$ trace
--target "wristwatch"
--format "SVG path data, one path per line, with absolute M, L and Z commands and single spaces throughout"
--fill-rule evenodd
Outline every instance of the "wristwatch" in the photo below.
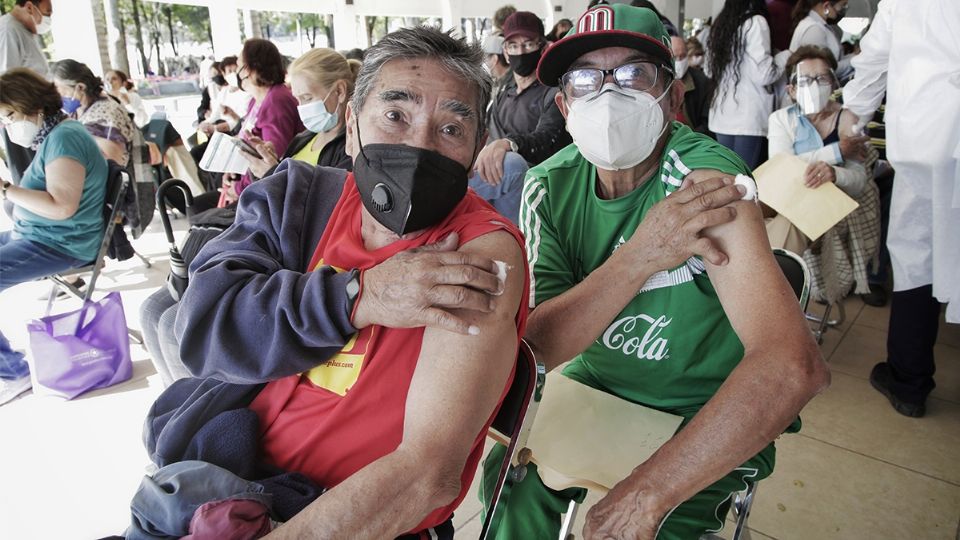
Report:
M 7 200 L 8 196 L 8 189 L 12 184 L 11 182 L 7 181 L 3 181 L 2 188 L 0 191 L 3 200 Z
M 509 143 L 511 151 L 515 153 L 518 153 L 518 147 L 517 143 L 512 140 L 508 138 L 504 139 Z
M 352 318 L 356 303 L 360 295 L 361 287 L 361 272 L 357 268 L 350 271 L 351 276 L 345 285 L 345 291 L 347 296 L 348 312 L 349 317 Z

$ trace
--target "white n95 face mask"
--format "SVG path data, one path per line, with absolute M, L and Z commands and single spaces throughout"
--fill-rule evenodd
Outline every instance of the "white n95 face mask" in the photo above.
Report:
M 224 78 L 230 86 L 235 88 L 239 88 L 239 78 L 237 73 L 229 73 L 225 75 L 224 74 Z
M 39 131 L 40 127 L 37 123 L 34 123 L 27 120 L 21 120 L 12 123 L 6 126 L 7 136 L 10 141 L 20 146 L 30 148 Z
M 668 91 L 655 98 L 646 92 L 623 89 L 613 83 L 606 83 L 598 94 L 591 98 L 574 101 L 570 104 L 566 127 L 583 157 L 599 168 L 607 170 L 619 170 L 632 168 L 650 156 L 667 125 L 664 121 L 664 113 L 658 105 Z
M 689 58 L 685 58 L 681 60 L 679 59 L 674 60 L 675 66 L 675 76 L 676 80 L 682 79 L 685 75 L 688 69 L 689 63 Z
M 803 115 L 815 114 L 823 110 L 829 101 L 833 92 L 832 87 L 818 84 L 799 86 L 796 91 L 798 104 Z
M 52 22 L 51 17 L 44 15 L 41 20 L 36 26 L 36 30 L 38 34 L 44 34 L 49 33 L 52 27 Z

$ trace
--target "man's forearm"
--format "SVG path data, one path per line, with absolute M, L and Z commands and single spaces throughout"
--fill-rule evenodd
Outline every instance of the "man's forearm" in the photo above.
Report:
M 642 464 L 625 481 L 631 490 L 642 493 L 652 512 L 662 515 L 719 479 L 757 454 L 784 431 L 797 416 L 805 404 L 829 382 L 829 374 L 820 357 L 819 352 L 814 345 L 794 353 L 790 360 L 771 359 L 768 352 L 747 354 L 714 396 L 699 412 L 689 424 Z
M 422 459 L 411 453 L 398 450 L 375 461 L 317 499 L 283 526 L 270 535 L 270 539 L 368 539 L 395 538 L 415 527 L 433 510 L 453 500 L 459 492 L 459 486 L 443 486 L 439 467 L 424 467 Z M 424 472 L 432 469 L 436 475 L 425 479 Z
M 631 266 L 619 251 L 580 283 L 562 294 L 536 307 L 530 315 L 525 337 L 533 349 L 538 361 L 544 364 L 548 371 L 580 354 L 601 334 L 632 299 L 654 271 Z

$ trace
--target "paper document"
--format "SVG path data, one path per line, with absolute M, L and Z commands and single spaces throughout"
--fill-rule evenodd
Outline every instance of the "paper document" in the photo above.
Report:
M 243 155 L 244 150 L 240 149 L 242 142 L 222 132 L 213 132 L 199 165 L 201 169 L 210 172 L 243 174 L 247 171 L 249 164 L 247 160 Z
M 782 153 L 773 157 L 756 169 L 753 173 L 758 185 L 759 200 L 785 217 L 812 241 L 816 240 L 859 206 L 857 202 L 832 183 L 826 183 L 813 190 L 805 186 L 803 177 L 808 164 L 803 160 L 791 154 Z
M 541 478 L 548 487 L 559 490 L 574 486 L 583 487 L 604 493 L 630 474 L 634 468 L 646 460 L 676 432 L 682 421 L 680 417 L 638 405 L 582 384 L 553 371 L 547 375 L 542 397 L 530 434 L 527 446 L 532 452 L 532 461 L 537 464 Z

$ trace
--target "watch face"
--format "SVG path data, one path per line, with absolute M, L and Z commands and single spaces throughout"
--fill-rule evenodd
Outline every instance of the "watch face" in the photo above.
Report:
M 357 296 L 359 292 L 360 288 L 359 280 L 355 277 L 346 284 L 346 291 L 349 298 L 353 298 Z

